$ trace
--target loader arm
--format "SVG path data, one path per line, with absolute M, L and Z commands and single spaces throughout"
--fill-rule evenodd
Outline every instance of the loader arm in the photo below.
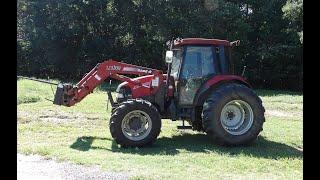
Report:
M 138 85 L 142 84 L 137 80 L 132 79 L 123 75 L 123 74 L 140 75 L 149 75 L 151 74 L 155 76 L 152 78 L 158 81 L 158 86 L 150 86 L 151 90 L 151 94 L 156 93 L 160 86 L 163 81 L 163 76 L 162 71 L 155 69 L 148 68 L 140 66 L 129 64 L 124 63 L 113 60 L 108 60 L 101 63 L 97 64 L 94 68 L 81 79 L 75 86 L 70 84 L 58 84 L 57 90 L 55 96 L 54 104 L 68 106 L 72 106 L 79 102 L 89 94 L 92 93 L 95 88 L 102 83 L 105 79 L 110 78 L 116 79 L 122 81 L 124 81 Z

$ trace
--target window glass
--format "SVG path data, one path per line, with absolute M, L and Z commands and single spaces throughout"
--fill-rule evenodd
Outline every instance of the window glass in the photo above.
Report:
M 186 50 L 185 58 L 184 60 L 184 64 L 182 68 L 181 78 L 180 95 L 180 104 L 187 105 L 192 105 L 193 101 L 195 95 L 200 86 L 207 80 L 210 75 L 215 74 L 214 61 L 216 55 L 213 54 L 213 50 L 211 46 L 188 46 Z
M 173 76 L 176 81 L 178 78 L 179 69 L 181 64 L 182 56 L 182 50 L 181 48 L 179 49 L 174 49 L 173 52 L 173 59 L 171 67 L 171 76 Z
M 207 47 L 195 46 L 189 46 L 186 53 L 183 71 L 182 72 L 182 78 L 197 77 L 201 77 L 216 73 L 214 67 L 213 62 L 213 58 L 212 47 L 208 46 Z

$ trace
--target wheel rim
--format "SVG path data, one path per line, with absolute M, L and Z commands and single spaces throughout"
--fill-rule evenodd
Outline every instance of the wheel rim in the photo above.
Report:
M 223 127 L 227 132 L 233 135 L 242 135 L 246 133 L 251 127 L 252 126 L 254 117 L 252 108 L 251 107 L 247 102 L 240 100 L 233 100 L 229 102 L 223 107 L 223 108 L 221 112 L 220 120 Z
M 124 118 L 122 122 L 121 128 L 124 135 L 125 136 L 129 139 L 135 141 L 139 141 L 147 137 L 151 131 L 152 123 L 150 116 L 146 113 L 142 111 L 138 110 L 134 110 L 134 111 L 129 112 Z

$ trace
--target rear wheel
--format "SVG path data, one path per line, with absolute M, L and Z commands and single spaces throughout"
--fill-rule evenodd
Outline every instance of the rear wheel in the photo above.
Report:
M 120 104 L 112 113 L 110 120 L 110 131 L 112 136 L 117 143 L 125 147 L 130 146 L 141 146 L 153 144 L 160 132 L 161 126 L 161 120 L 160 115 L 157 110 L 150 102 L 140 99 L 130 99 Z
M 202 117 L 202 121 L 203 127 L 206 133 L 215 140 L 218 144 L 227 145 L 234 145 L 247 144 L 255 140 L 263 128 L 263 124 L 265 120 L 264 113 L 265 109 L 262 105 L 262 101 L 252 90 L 245 86 L 240 84 L 233 84 L 229 84 L 223 85 L 211 94 L 205 102 L 203 106 Z

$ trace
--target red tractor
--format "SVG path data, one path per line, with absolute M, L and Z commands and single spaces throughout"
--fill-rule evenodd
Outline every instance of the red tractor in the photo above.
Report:
M 251 88 L 247 81 L 241 76 L 235 75 L 231 54 L 232 46 L 239 46 L 239 41 L 230 42 L 226 40 L 193 38 L 171 40 L 167 43 L 171 50 L 166 51 L 166 60 L 168 67 L 166 75 L 159 70 L 108 60 L 96 65 L 90 72 L 86 74 L 80 82 L 75 85 L 60 83 L 55 94 L 54 104 L 67 106 L 71 106 L 80 101 L 90 93 L 107 78 L 111 78 L 123 81 L 116 89 L 116 101 L 112 99 L 111 92 L 107 92 L 112 108 L 112 113 L 109 124 L 111 135 L 118 144 L 126 147 L 130 146 L 139 147 L 152 144 L 160 133 L 161 125 L 161 119 L 182 120 L 183 124 L 180 129 L 191 129 L 205 132 L 217 143 L 223 145 L 236 145 L 247 144 L 255 140 L 262 129 L 265 119 L 264 114 L 265 110 L 260 99 Z M 140 77 L 130 78 L 123 74 L 138 75 Z M 186 121 L 192 126 L 184 126 Z

